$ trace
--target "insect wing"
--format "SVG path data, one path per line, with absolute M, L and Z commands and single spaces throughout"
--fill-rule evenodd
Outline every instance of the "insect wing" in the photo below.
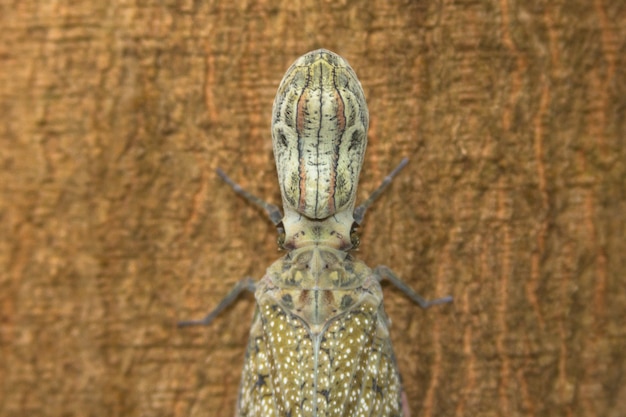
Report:
M 389 338 L 387 320 L 380 305 L 368 301 L 352 308 L 342 316 L 331 322 L 321 341 L 319 350 L 321 358 L 327 357 L 325 362 L 320 361 L 317 371 L 320 376 L 321 387 L 329 386 L 328 402 L 321 402 L 320 410 L 327 411 L 318 415 L 337 416 L 401 416 L 401 404 L 400 397 L 401 387 L 399 375 Z
M 279 416 L 275 404 L 273 381 L 270 377 L 270 364 L 267 355 L 267 347 L 261 317 L 257 309 L 251 330 L 243 368 L 236 416 L 242 417 L 263 416 L 271 417 L 275 416 Z
M 316 332 L 308 317 L 285 301 L 297 298 L 311 300 L 324 296 L 324 291 L 317 293 L 282 287 L 269 274 L 259 282 L 257 292 L 258 311 L 251 331 L 241 387 L 239 409 L 239 416 L 338 416 L 402 416 L 401 384 L 388 333 L 388 321 L 382 308 L 382 294 L 379 283 L 372 275 L 359 287 L 345 291 L 337 289 L 331 292 L 335 299 L 346 301 L 345 293 L 350 293 L 347 299 L 356 301 L 348 306 L 336 305 L 335 313 L 325 319 L 320 332 Z

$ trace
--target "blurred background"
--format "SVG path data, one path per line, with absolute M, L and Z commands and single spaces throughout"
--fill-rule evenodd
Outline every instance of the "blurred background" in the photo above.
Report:
M 626 5 L 620 0 L 568 1 L 245 1 L 146 0 L 142 1 L 2 1 L 0 7 L 0 326 L 0 416 L 233 416 L 254 300 L 248 293 L 207 328 L 176 329 L 177 320 L 204 317 L 242 276 L 260 277 L 278 256 L 275 229 L 263 214 L 233 193 L 214 173 L 218 166 L 254 194 L 280 205 L 269 127 L 275 89 L 289 65 L 302 54 L 322 46 L 345 57 L 359 76 L 368 100 L 371 123 L 359 194 L 361 201 L 403 157 L 411 158 L 408 166 L 366 216 L 357 256 L 372 266 L 387 264 L 426 299 L 452 294 L 455 303 L 422 311 L 392 286 L 385 286 L 385 308 L 392 321 L 392 337 L 413 416 L 578 416 L 618 417 L 626 415 L 626 327 L 626 147 Z

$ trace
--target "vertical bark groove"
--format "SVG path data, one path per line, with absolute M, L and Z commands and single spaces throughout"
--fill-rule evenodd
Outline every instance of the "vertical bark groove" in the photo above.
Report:
M 366 216 L 358 256 L 370 265 L 387 264 L 427 299 L 453 294 L 454 304 L 421 311 L 392 288 L 385 287 L 386 310 L 393 323 L 391 333 L 413 416 L 623 416 L 626 412 L 625 366 L 626 266 L 626 113 L 626 10 L 619 0 L 570 1 L 410 2 L 168 1 L 119 2 L 59 1 L 46 4 L 29 0 L 0 7 L 0 108 L 3 116 L 0 160 L 0 416 L 33 415 L 232 416 L 254 300 L 247 294 L 208 328 L 177 330 L 176 320 L 201 317 L 243 276 L 260 277 L 277 256 L 274 227 L 213 174 L 218 166 L 248 190 L 272 202 L 280 202 L 269 131 L 272 100 L 288 64 L 307 51 L 323 47 L 345 56 L 363 84 L 371 117 L 370 139 L 358 195 L 363 199 L 405 155 L 412 161 Z

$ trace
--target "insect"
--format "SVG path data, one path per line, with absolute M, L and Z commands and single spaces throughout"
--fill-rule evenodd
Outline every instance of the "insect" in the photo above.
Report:
M 371 269 L 350 253 L 360 244 L 355 230 L 361 225 L 366 211 L 409 160 L 404 159 L 363 204 L 355 208 L 357 186 L 366 146 L 369 115 L 361 85 L 355 73 L 343 58 L 322 48 L 303 55 L 289 68 L 281 82 L 273 105 L 272 128 L 273 146 L 282 198 L 283 212 L 246 191 L 219 169 L 218 174 L 239 194 L 265 211 L 279 231 L 278 244 L 287 253 L 270 266 L 261 280 L 256 282 L 250 278 L 242 279 L 217 307 L 202 320 L 180 322 L 178 326 L 207 325 L 245 290 L 254 292 L 257 304 L 247 348 L 237 407 L 237 416 L 408 416 L 399 373 L 389 335 L 389 321 L 384 311 L 380 280 L 387 279 L 423 308 L 452 301 L 450 296 L 427 302 L 407 286 L 386 265 Z

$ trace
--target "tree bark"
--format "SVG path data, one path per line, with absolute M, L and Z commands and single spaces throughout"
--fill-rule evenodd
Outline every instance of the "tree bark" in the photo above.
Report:
M 280 203 L 269 130 L 272 101 L 280 79 L 293 60 L 309 50 L 325 47 L 347 58 L 362 82 L 370 110 L 369 146 L 358 192 L 362 200 L 405 155 L 412 162 L 367 215 L 357 256 L 372 266 L 386 264 L 426 298 L 454 295 L 454 303 L 422 311 L 391 287 L 385 287 L 386 310 L 393 322 L 392 336 L 413 416 L 580 416 L 617 417 L 626 415 L 626 326 L 626 150 L 626 9 L 621 0 L 448 2 L 379 0 L 371 2 L 248 1 L 42 2 L 28 0 L 0 6 L 0 104 L 3 115 L 0 157 L 0 381 L 0 416 L 232 416 L 254 302 L 248 294 L 208 327 L 178 330 L 177 320 L 203 317 L 243 276 L 261 277 L 278 254 L 273 225 L 220 181 L 214 172 L 218 166 L 251 192 L 271 202 Z

